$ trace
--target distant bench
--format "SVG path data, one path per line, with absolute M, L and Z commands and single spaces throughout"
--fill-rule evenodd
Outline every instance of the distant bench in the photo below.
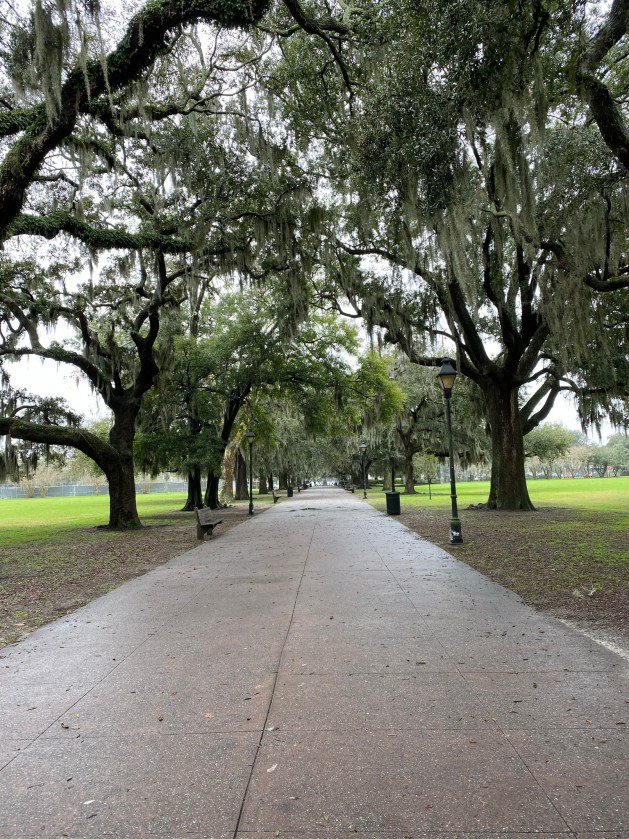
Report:
M 211 538 L 213 534 L 214 528 L 222 523 L 222 520 L 212 518 L 214 512 L 208 508 L 196 508 L 197 526 L 197 538 L 203 540 L 208 530 Z
M 274 488 L 272 488 L 272 495 L 274 504 L 275 504 L 280 500 L 282 496 L 280 495 L 276 495 Z

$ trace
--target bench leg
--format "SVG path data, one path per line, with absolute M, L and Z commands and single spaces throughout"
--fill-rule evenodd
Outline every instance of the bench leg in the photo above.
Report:
M 204 529 L 197 521 L 197 539 L 202 541 L 203 539 L 204 541 Z

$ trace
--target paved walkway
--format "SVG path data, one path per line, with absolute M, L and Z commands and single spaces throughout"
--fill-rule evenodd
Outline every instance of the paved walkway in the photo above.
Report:
M 519 599 L 342 490 L 310 490 L 53 623 L 6 651 L 0 667 L 0 837 L 209 837 L 339 839 L 356 832 L 360 839 L 416 837 L 571 836 L 604 839 L 629 836 L 627 733 L 629 710 L 625 662 L 589 640 L 523 605 Z

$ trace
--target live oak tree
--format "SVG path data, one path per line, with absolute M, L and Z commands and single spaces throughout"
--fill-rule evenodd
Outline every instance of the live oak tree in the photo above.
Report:
M 0 237 L 7 243 L 2 265 L 2 353 L 13 358 L 34 355 L 77 367 L 115 415 L 108 442 L 82 429 L 30 423 L 11 416 L 3 419 L 2 431 L 35 441 L 76 447 L 95 460 L 108 477 L 110 489 L 110 527 L 139 527 L 135 503 L 133 449 L 136 417 L 144 394 L 153 386 L 159 367 L 156 344 L 163 310 L 179 302 L 188 253 L 206 261 L 234 250 L 222 240 L 216 249 L 203 212 L 190 219 L 197 206 L 189 206 L 179 190 L 174 199 L 165 145 L 147 125 L 186 109 L 175 99 L 169 109 L 153 114 L 146 84 L 160 57 L 182 38 L 169 39 L 169 33 L 184 24 L 206 19 L 224 26 L 249 26 L 263 7 L 196 3 L 151 3 L 130 21 L 118 44 L 107 53 L 97 35 L 99 27 L 86 10 L 37 2 L 29 21 L 14 20 L 9 32 L 9 48 L 3 55 L 3 93 L 0 132 L 5 139 L 0 174 Z M 137 255 L 135 269 L 127 280 L 122 264 L 92 283 L 35 268 L 35 262 L 16 261 L 13 239 L 26 236 L 53 239 L 61 233 L 85 244 L 94 254 L 112 249 Z M 42 331 L 63 321 L 78 335 L 76 345 L 46 340 Z M 167 254 L 179 255 L 176 266 L 169 265 Z M 147 174 L 146 150 L 152 155 Z M 132 89 L 130 82 L 145 84 Z M 162 75 L 162 100 L 166 89 Z
M 405 493 L 415 494 L 415 469 L 416 455 L 420 454 L 443 461 L 448 455 L 448 443 L 443 400 L 443 391 L 434 370 L 414 364 L 402 357 L 395 360 L 391 367 L 391 376 L 404 395 L 403 408 L 398 411 L 390 428 L 389 437 L 391 451 L 400 450 L 404 464 L 405 478 Z M 464 467 L 483 458 L 486 453 L 485 435 L 477 402 L 474 398 L 473 387 L 457 384 L 457 393 L 453 408 L 453 444 L 457 461 Z
M 240 444 L 244 429 L 241 424 L 242 409 L 262 400 L 269 405 L 291 398 L 300 404 L 308 428 L 312 428 L 334 394 L 344 387 L 349 371 L 339 353 L 353 350 L 355 339 L 352 329 L 329 314 L 312 313 L 307 321 L 296 322 L 292 319 L 293 295 L 279 283 L 281 288 L 268 287 L 221 294 L 201 310 L 197 339 L 180 339 L 176 346 L 176 355 L 171 371 L 164 375 L 142 421 L 142 463 L 159 471 L 169 458 L 178 465 L 178 453 L 185 452 L 185 464 L 190 467 L 188 507 L 201 506 L 201 474 L 204 470 L 207 477 L 204 504 L 214 509 L 219 505 L 218 486 L 225 451 L 237 434 L 236 450 Z
M 76 22 L 65 5 L 36 4 L 30 24 L 15 23 L 3 67 L 14 88 L 7 86 L 0 123 L 6 152 L 0 172 L 0 229 L 7 245 L 1 290 L 4 320 L 2 354 L 15 358 L 31 354 L 78 367 L 113 412 L 114 420 L 107 445 L 84 431 L 29 424 L 7 417 L 4 424 L 14 436 L 75 446 L 95 460 L 108 476 L 110 487 L 110 527 L 139 527 L 133 488 L 133 441 L 138 411 L 168 353 L 157 347 L 163 311 L 178 306 L 187 295 L 198 297 L 197 276 L 243 270 L 249 245 L 270 229 L 282 237 L 286 227 L 276 213 L 258 213 L 251 205 L 232 215 L 229 200 L 253 190 L 245 169 L 238 165 L 248 154 L 268 153 L 270 146 L 249 130 L 239 161 L 234 160 L 234 108 L 225 108 L 224 100 L 247 91 L 241 70 L 256 55 L 231 43 L 221 52 L 217 39 L 207 64 L 200 55 L 201 45 L 194 32 L 178 29 L 183 24 L 206 20 L 224 27 L 247 27 L 263 10 L 259 7 L 190 2 L 190 4 L 152 3 L 132 19 L 118 44 L 107 54 L 90 34 L 79 10 Z M 59 235 L 81 242 L 95 258 L 112 249 L 117 255 L 110 271 L 92 282 L 34 269 L 34 262 L 16 261 L 13 240 L 37 237 L 52 241 Z M 77 344 L 70 348 L 53 339 L 45 342 L 41 331 L 64 322 L 76 331 Z M 259 263 L 254 260 L 245 267 L 260 274 Z M 284 259 L 284 248 L 276 247 L 277 259 Z M 98 32 L 98 21 L 91 21 L 92 33 Z M 222 116 L 230 122 L 223 131 Z M 190 52 L 198 63 L 190 65 Z
M 110 527 L 139 527 L 135 500 L 133 446 L 138 413 L 144 396 L 152 388 L 168 354 L 168 344 L 159 345 L 158 339 L 164 313 L 177 308 L 187 295 L 188 278 L 205 270 L 213 273 L 234 270 L 246 249 L 238 220 L 222 218 L 227 206 L 216 181 L 227 191 L 238 181 L 239 171 L 230 180 L 215 160 L 228 154 L 221 145 L 198 142 L 205 161 L 194 169 L 198 178 L 206 177 L 207 190 L 191 196 L 193 184 L 176 179 L 181 167 L 190 162 L 185 128 L 177 125 L 151 133 L 149 155 L 146 137 L 113 136 L 98 141 L 99 154 L 108 158 L 109 168 L 103 172 L 96 156 L 81 165 L 80 179 L 66 191 L 52 195 L 35 192 L 28 200 L 35 212 L 19 216 L 20 226 L 12 225 L 2 269 L 0 296 L 3 318 L 1 356 L 16 359 L 29 355 L 77 367 L 112 412 L 113 422 L 107 443 L 82 430 L 10 422 L 10 434 L 62 445 L 74 445 L 95 460 L 110 481 Z M 13 239 L 19 237 L 55 239 L 59 235 L 76 240 L 100 260 L 92 272 L 97 276 L 86 281 L 76 276 L 78 261 L 63 268 L 36 269 L 35 263 L 14 260 Z M 76 343 L 70 346 L 44 334 L 52 326 L 58 329 L 63 323 L 76 334 Z
M 414 363 L 437 366 L 436 342 L 452 345 L 461 372 L 480 389 L 492 444 L 492 474 L 489 507 L 531 510 L 524 470 L 523 436 L 549 414 L 557 394 L 564 388 L 607 411 L 627 394 L 627 381 L 617 363 L 616 334 L 625 332 L 629 260 L 626 248 L 626 175 L 621 146 L 611 142 L 601 121 L 592 126 L 583 107 L 585 64 L 593 74 L 606 59 L 609 103 L 620 115 L 623 107 L 623 51 L 619 43 L 626 29 L 626 4 L 615 3 L 606 21 L 590 21 L 581 4 L 500 3 L 418 4 L 398 3 L 364 24 L 364 38 L 347 59 L 356 79 L 350 108 L 342 106 L 310 64 L 295 82 L 309 93 L 305 107 L 288 111 L 297 137 L 316 136 L 323 151 L 314 165 L 339 185 L 330 202 L 331 238 L 327 253 L 328 274 L 371 326 L 384 328 L 386 339 L 399 345 Z M 293 55 L 277 73 L 283 82 L 297 68 Z M 606 316 L 607 310 L 622 312 L 620 320 Z M 598 108 L 590 96 L 587 107 Z M 339 137 L 346 137 L 339 154 Z

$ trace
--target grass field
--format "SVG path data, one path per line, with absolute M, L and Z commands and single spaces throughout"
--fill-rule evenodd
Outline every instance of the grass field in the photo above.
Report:
M 456 556 L 493 579 L 514 590 L 533 605 L 572 619 L 580 619 L 629 635 L 629 477 L 580 479 L 540 479 L 529 482 L 530 495 L 537 509 L 536 513 L 514 513 L 473 509 L 468 507 L 487 501 L 489 486 L 487 482 L 459 483 L 457 492 L 464 544 L 451 547 L 448 542 L 450 507 L 449 485 L 435 485 L 430 499 L 427 486 L 419 486 L 417 495 L 401 495 L 402 522 L 425 538 L 454 552 Z M 385 496 L 381 489 L 369 489 L 369 502 L 379 509 L 385 510 Z
M 562 507 L 593 511 L 613 511 L 626 514 L 629 526 L 629 476 L 614 478 L 540 479 L 528 481 L 529 493 L 533 502 L 536 507 Z M 450 509 L 450 491 L 449 484 L 433 484 L 431 489 L 432 499 L 429 499 L 428 485 L 416 486 L 417 495 L 402 495 L 401 500 L 403 507 L 421 508 Z M 459 506 L 462 511 L 469 505 L 486 502 L 489 492 L 489 482 L 467 482 L 457 484 L 457 493 Z M 380 489 L 369 490 L 370 497 L 384 501 L 384 495 Z M 401 491 L 403 487 L 396 486 Z
M 22 544 L 27 541 L 46 541 L 68 531 L 83 528 L 93 527 L 107 523 L 109 512 L 109 499 L 107 495 L 97 496 L 42 498 L 0 500 L 0 547 Z M 185 495 L 174 493 L 137 495 L 138 512 L 142 518 L 149 518 L 154 521 L 162 514 L 181 508 L 185 500 Z

